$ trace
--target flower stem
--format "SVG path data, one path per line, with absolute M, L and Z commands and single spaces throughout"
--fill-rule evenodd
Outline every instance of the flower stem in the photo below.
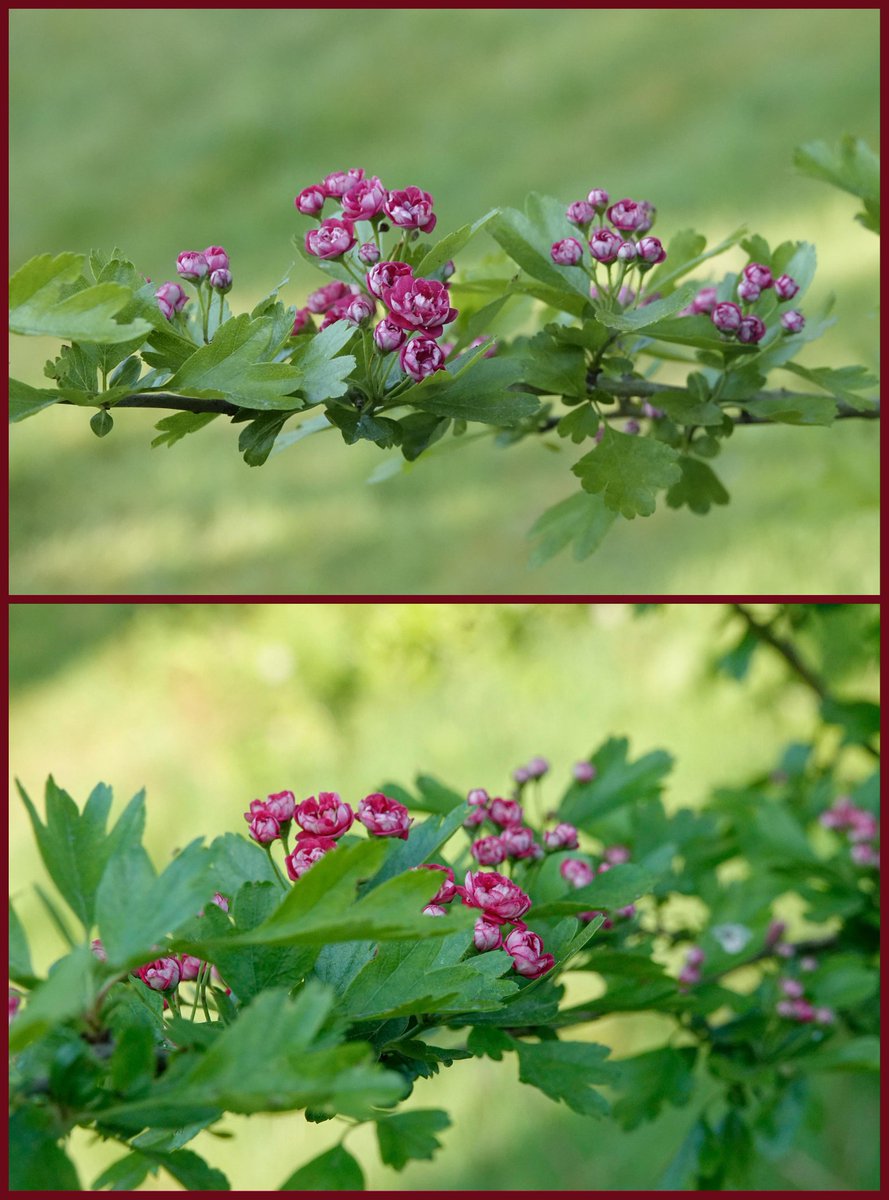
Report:
M 289 891 L 289 887 L 285 879 L 272 856 L 271 847 L 271 843 L 266 843 L 263 847 L 268 857 L 270 863 L 274 871 L 281 886 L 284 891 Z

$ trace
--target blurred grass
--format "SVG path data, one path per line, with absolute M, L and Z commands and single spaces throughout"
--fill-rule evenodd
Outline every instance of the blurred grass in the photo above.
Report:
M 12 266 L 39 252 L 119 244 L 152 279 L 168 277 L 181 247 L 224 243 L 234 259 L 237 305 L 246 306 L 280 279 L 292 259 L 295 191 L 333 169 L 360 164 L 397 186 L 416 182 L 434 193 L 442 233 L 535 189 L 570 199 L 597 185 L 657 202 L 664 234 L 692 223 L 714 238 L 746 222 L 774 241 L 797 236 L 817 242 L 821 262 L 815 295 L 838 291 L 837 325 L 813 352 L 812 365 L 876 361 L 876 240 L 852 222 L 853 200 L 792 172 L 794 145 L 851 131 L 877 141 L 877 12 L 870 10 L 648 10 L 627 12 L 387 10 L 203 11 L 34 11 L 11 13 Z M 621 526 L 594 558 L 579 566 L 566 557 L 530 573 L 523 535 L 543 508 L 572 492 L 568 454 L 557 459 L 524 445 L 500 456 L 484 445 L 423 463 L 420 469 L 371 489 L 363 482 L 382 458 L 375 446 L 344 448 L 334 433 L 288 450 L 258 471 L 247 469 L 236 453 L 236 432 L 217 423 L 190 445 L 149 452 L 154 414 L 122 413 L 111 438 L 95 441 L 84 413 L 53 411 L 12 430 L 11 590 L 21 593 L 514 593 L 867 592 L 877 591 L 877 428 L 849 421 L 829 430 L 742 430 L 726 448 L 719 466 L 734 501 L 705 519 L 669 511 Z M 51 345 L 15 339 L 12 371 L 37 386 Z M 283 296 L 298 303 L 314 279 L 301 263 Z
M 713 785 L 737 783 L 773 765 L 786 741 L 808 738 L 816 724 L 813 698 L 766 655 L 759 655 L 743 687 L 712 673 L 711 662 L 737 638 L 721 606 L 672 605 L 636 619 L 630 605 L 39 605 L 18 603 L 11 609 L 11 769 L 36 796 L 49 772 L 80 801 L 100 778 L 112 783 L 119 805 L 144 784 L 148 791 L 147 845 L 158 865 L 191 838 L 239 828 L 246 801 L 286 786 L 302 794 L 333 786 L 351 801 L 388 778 L 408 783 L 422 769 L 456 786 L 506 787 L 510 768 L 540 752 L 552 760 L 554 780 L 543 793 L 555 799 L 572 763 L 613 733 L 630 736 L 632 757 L 662 746 L 676 756 L 665 799 L 671 807 L 699 804 Z M 368 1186 L 393 1189 L 651 1188 L 698 1111 L 670 1109 L 660 1121 L 627 1135 L 576 1116 L 516 1082 L 514 1063 L 468 1062 L 418 1085 L 410 1105 L 448 1108 L 455 1119 L 436 1162 L 412 1164 L 402 1177 L 379 1166 L 371 1134 L 361 1129 L 348 1140 L 369 1170 Z M 870 1187 L 876 1178 L 876 1094 L 869 1081 L 856 1078 L 821 1087 L 825 1118 L 782 1163 L 760 1167 L 756 1187 Z M 297 1166 L 335 1141 L 339 1127 L 307 1125 L 299 1115 L 226 1120 L 238 1138 L 226 1143 L 202 1134 L 194 1147 L 241 1185 L 273 1190 Z M 41 971 L 63 951 L 30 886 L 45 877 L 21 807 L 15 800 L 10 809 L 11 888 Z M 829 609 L 819 618 L 830 626 L 830 653 L 843 667 L 843 694 L 870 693 L 876 680 L 854 639 L 855 610 Z M 580 1029 L 577 1036 L 605 1042 L 621 1057 L 663 1041 L 662 1017 L 611 1018 Z M 86 1184 L 120 1152 L 77 1135 L 77 1162 Z M 582 975 L 571 980 L 572 1002 L 582 1002 L 596 983 Z M 255 1154 L 256 1145 L 275 1147 L 275 1154 Z

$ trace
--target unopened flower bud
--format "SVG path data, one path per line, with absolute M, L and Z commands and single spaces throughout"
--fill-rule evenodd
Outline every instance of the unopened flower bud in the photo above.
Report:
M 745 303 L 753 303 L 761 296 L 761 289 L 759 285 L 749 279 L 742 277 L 737 286 L 737 294 L 740 300 Z
M 208 266 L 210 272 L 221 269 L 230 269 L 230 264 L 229 257 L 224 248 L 217 246 L 210 246 L 204 250 L 203 254 Z
M 543 777 L 549 770 L 550 765 L 547 759 L 541 756 L 536 756 L 528 763 L 527 767 L 532 779 L 538 779 Z
M 194 956 L 186 955 L 179 956 L 180 970 L 180 980 L 183 982 L 192 981 L 197 979 L 203 965 L 201 959 Z
M 373 243 L 365 243 L 360 246 L 358 253 L 359 260 L 365 265 L 372 266 L 379 262 L 381 256 L 379 248 Z
M 486 790 L 481 788 L 478 788 L 470 790 L 467 796 L 467 803 L 473 807 L 481 805 L 487 805 L 489 801 L 489 796 Z
M 651 236 L 644 236 L 638 243 L 638 256 L 645 262 L 651 265 L 657 264 L 663 262 L 667 257 L 666 252 L 661 242 L 657 237 Z
M 566 859 L 560 865 L 560 874 L 565 881 L 575 888 L 581 888 L 591 883 L 593 879 L 593 871 L 589 864 L 581 859 Z
M 252 811 L 243 814 L 248 822 L 251 836 L 261 845 L 266 845 L 277 839 L 280 835 L 280 822 L 261 806 L 254 808 L 257 802 L 250 806 Z
M 417 383 L 438 371 L 445 369 L 445 355 L 438 343 L 432 337 L 420 336 L 412 338 L 401 349 L 399 360 L 402 371 Z
M 471 854 L 480 865 L 493 866 L 503 862 L 507 856 L 507 848 L 500 836 L 496 835 L 490 835 L 474 841 L 471 847 Z
M 553 968 L 555 961 L 553 955 L 544 953 L 542 937 L 530 930 L 524 929 L 515 929 L 504 940 L 504 948 L 512 957 L 515 970 L 526 978 L 537 978 Z
M 742 317 L 736 335 L 739 341 L 745 344 L 758 344 L 766 334 L 766 326 L 760 318 L 752 314 Z
M 592 255 L 599 262 L 606 264 L 616 261 L 618 251 L 624 240 L 619 234 L 606 227 L 600 227 L 590 231 L 589 246 Z
M 551 244 L 551 257 L 554 262 L 560 265 L 577 265 L 582 259 L 582 247 L 579 241 L 571 236 Z
M 422 914 L 433 917 L 442 917 L 447 915 L 447 910 L 438 904 L 428 903 L 422 910 Z
M 646 220 L 649 214 L 643 205 L 626 197 L 612 205 L 607 212 L 608 220 L 618 229 L 625 232 L 637 231 Z
M 508 857 L 518 859 L 535 857 L 535 848 L 534 833 L 532 829 L 522 826 L 510 826 L 504 830 L 500 836 L 500 840 L 506 851 Z
M 219 268 L 210 272 L 209 279 L 210 286 L 215 290 L 223 294 L 229 292 L 232 287 L 232 275 L 229 269 L 223 268 Z
M 302 332 L 308 325 L 311 330 L 312 326 L 312 315 L 311 310 L 307 307 L 296 310 L 291 336 L 296 336 Z
M 690 307 L 695 315 L 711 313 L 717 301 L 717 289 L 714 287 L 706 287 L 699 290 L 693 299 Z
M 444 280 L 450 279 L 454 274 L 456 269 L 453 260 L 449 260 L 441 267 L 441 273 Z
M 687 951 L 685 961 L 687 966 L 694 967 L 698 967 L 702 965 L 706 958 L 705 952 L 699 946 L 693 946 Z
M 296 881 L 312 867 L 320 859 L 337 848 L 337 842 L 334 838 L 304 834 L 299 836 L 292 852 L 285 857 L 285 867 L 291 880 Z
M 107 962 L 107 953 L 101 940 L 102 939 L 93 939 L 90 948 L 94 956 L 102 962 Z
M 789 310 L 780 316 L 780 320 L 781 324 L 786 332 L 790 334 L 796 334 L 802 331 L 805 325 L 805 319 L 802 313 L 797 310 Z
M 858 866 L 879 868 L 880 864 L 880 858 L 879 851 L 869 844 L 863 843 L 851 845 L 850 856 L 853 862 Z
M 639 423 L 636 419 L 631 418 L 624 424 L 624 433 L 631 435 L 636 435 L 640 433 L 641 427 Z
M 572 774 L 575 780 L 582 783 L 590 782 L 595 779 L 597 773 L 596 768 L 592 763 L 585 761 L 580 761 L 575 764 L 572 769 Z
M 514 769 L 512 773 L 513 780 L 520 785 L 524 785 L 530 781 L 532 777 L 527 767 L 523 766 Z
M 524 813 L 521 805 L 515 800 L 496 797 L 490 803 L 488 815 L 492 822 L 502 828 L 517 825 L 521 825 L 524 819 Z
M 801 982 L 795 979 L 783 979 L 779 982 L 779 986 L 784 995 L 792 999 L 800 999 L 804 994 L 804 988 Z
M 791 299 L 800 291 L 799 284 L 789 275 L 783 274 L 774 281 L 774 287 L 776 295 L 780 301 L 786 301 Z
M 810 973 L 818 969 L 818 960 L 813 956 L 807 955 L 800 958 L 799 963 L 800 970 Z
M 384 318 L 378 323 L 373 332 L 374 341 L 378 349 L 385 354 L 398 349 L 403 346 L 407 338 L 407 332 L 388 318 Z
M 605 861 L 613 865 L 622 864 L 628 862 L 631 856 L 629 848 L 621 844 L 605 848 L 604 855 Z
M 767 266 L 757 263 L 750 263 L 743 269 L 743 277 L 763 290 L 773 287 L 773 280 L 771 271 Z
M 413 821 L 409 816 L 407 808 L 399 802 L 380 793 L 372 793 L 361 800 L 358 807 L 357 818 L 373 836 L 394 837 L 407 840 L 409 833 L 409 828 Z
M 475 828 L 484 823 L 487 816 L 487 811 L 483 806 L 471 808 L 463 823 L 463 826 L 470 829 Z
M 830 1008 L 825 1006 L 815 1008 L 814 1014 L 814 1020 L 817 1024 L 826 1025 L 834 1024 L 836 1019 L 834 1011 Z
M 553 830 L 549 830 L 544 833 L 544 843 L 549 850 L 567 849 L 576 849 L 578 845 L 578 830 L 572 825 L 564 822 L 558 824 Z
M 218 892 L 215 892 L 211 902 L 219 907 L 223 912 L 228 913 L 229 911 L 229 902 L 225 896 Z
M 595 210 L 601 213 L 608 207 L 609 201 L 609 193 L 602 189 L 592 189 L 588 194 L 587 200 L 593 206 Z
M 724 333 L 736 333 L 739 328 L 742 318 L 741 310 L 737 304 L 727 301 L 716 303 L 712 310 L 711 319 L 717 329 Z
M 16 989 L 9 987 L 9 1025 L 11 1025 L 20 1007 L 22 998 L 22 994 Z
M 139 967 L 137 973 L 147 987 L 159 992 L 174 991 L 179 985 L 181 974 L 180 964 L 175 957 L 164 957 Z
M 617 251 L 617 260 L 624 262 L 632 262 L 639 256 L 639 250 L 637 244 L 631 240 L 623 241 Z
M 175 312 L 181 311 L 189 298 L 185 292 L 178 283 L 171 281 L 166 281 L 154 294 L 160 309 L 163 314 L 168 320 L 172 318 Z
M 183 278 L 189 281 L 197 281 L 205 277 L 208 273 L 208 267 L 207 260 L 201 252 L 187 251 L 179 254 L 177 258 L 177 273 Z
M 596 212 L 595 208 L 590 202 L 581 200 L 573 202 L 569 205 L 566 211 L 566 217 L 573 224 L 583 227 L 591 223 L 594 218 Z
M 369 296 L 363 294 L 356 297 L 348 303 L 345 309 L 346 318 L 356 324 L 362 324 L 371 318 L 375 312 L 376 306 Z
M 498 925 L 481 917 L 475 922 L 473 937 L 474 945 L 479 952 L 485 952 L 502 946 L 502 932 Z
M 316 216 L 323 208 L 326 196 L 324 188 L 319 185 L 311 185 L 300 192 L 296 197 L 294 203 L 299 212 L 305 215 Z

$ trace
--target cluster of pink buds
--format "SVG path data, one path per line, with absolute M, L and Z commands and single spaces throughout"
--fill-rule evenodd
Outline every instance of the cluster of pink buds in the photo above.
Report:
M 609 205 L 609 194 L 601 189 L 592 189 L 585 200 L 573 201 L 566 210 L 567 220 L 577 227 L 586 243 L 592 261 L 589 268 L 584 262 L 584 244 L 578 237 L 570 236 L 557 241 L 551 245 L 551 258 L 556 264 L 564 266 L 584 266 L 595 280 L 596 265 L 608 267 L 609 285 L 605 291 L 623 307 L 634 302 L 637 294 L 622 284 L 625 274 L 634 267 L 642 275 L 653 266 L 666 260 L 666 252 L 659 239 L 648 234 L 654 222 L 656 210 L 648 201 L 635 201 L 627 197 Z M 603 292 L 594 284 L 590 290 L 592 299 L 599 298 Z M 617 280 L 611 281 L 611 266 L 618 267 Z
M 360 285 L 334 280 L 309 295 L 305 307 L 297 310 L 292 331 L 293 337 L 304 331 L 314 332 L 313 316 L 324 316 L 319 329 L 324 329 L 337 321 L 346 320 L 357 326 L 363 324 L 372 318 L 376 311 L 376 303 Z
M 373 331 L 374 342 L 381 355 L 400 350 L 399 362 L 403 372 L 416 382 L 444 368 L 447 349 L 436 340 L 442 336 L 444 326 L 456 319 L 457 311 L 451 305 L 447 283 L 432 279 L 416 278 L 410 265 L 402 261 L 392 260 L 375 264 L 365 273 L 369 291 L 380 300 L 388 311 Z
M 569 858 L 562 861 L 559 868 L 563 879 L 575 889 L 583 888 L 593 882 L 595 875 L 605 873 L 614 866 L 629 861 L 630 855 L 629 849 L 621 845 L 605 849 L 603 859 L 595 870 L 586 859 L 576 858 Z M 578 919 L 584 922 L 589 922 L 600 916 L 604 917 L 601 929 L 608 930 L 613 928 L 616 919 L 630 919 L 636 915 L 635 903 L 608 912 L 601 910 L 587 910 L 577 914 Z M 568 830 L 574 828 L 567 825 Z
M 507 860 L 534 859 L 543 857 L 543 848 L 536 842 L 533 830 L 524 824 L 524 810 L 517 800 L 498 797 L 491 798 L 484 789 L 472 789 L 466 798 L 471 810 L 463 824 L 468 828 L 476 828 L 487 821 L 500 831 L 480 837 L 472 843 L 471 854 L 482 866 L 494 866 Z
M 832 1025 L 836 1019 L 835 1014 L 831 1008 L 816 1006 L 806 999 L 804 985 L 797 979 L 788 977 L 778 980 L 778 986 L 784 998 L 776 1004 L 776 1012 L 779 1016 L 805 1023 L 815 1023 L 823 1025 Z
M 678 977 L 680 990 L 686 991 L 691 986 L 700 982 L 701 976 L 701 967 L 706 957 L 704 952 L 699 946 L 692 946 L 686 953 L 685 961 Z
M 765 337 L 767 330 L 764 320 L 752 310 L 763 293 L 772 289 L 779 302 L 783 303 L 793 298 L 799 290 L 799 284 L 786 274 L 774 279 L 770 268 L 763 264 L 751 262 L 744 267 L 737 288 L 738 303 L 729 300 L 717 301 L 716 290 L 710 286 L 699 291 L 691 303 L 680 315 L 693 315 L 708 314 L 714 326 L 730 340 L 735 339 L 744 344 L 757 344 Z M 806 321 L 798 310 L 791 309 L 784 312 L 779 319 L 785 334 L 800 333 Z
M 438 219 L 433 212 L 433 199 L 428 193 L 414 186 L 398 190 L 388 190 L 377 176 L 366 177 L 363 168 L 352 168 L 346 171 L 331 173 L 319 184 L 311 185 L 300 192 L 294 202 L 297 209 L 305 215 L 319 217 L 327 200 L 332 200 L 339 211 L 338 216 L 321 219 L 319 229 L 306 234 L 306 249 L 321 258 L 339 257 L 355 243 L 354 224 L 360 220 L 382 227 L 388 223 L 403 230 L 431 233 Z
M 473 936 L 474 945 L 480 953 L 502 948 L 512 958 L 515 971 L 526 978 L 537 979 L 555 966 L 554 955 L 545 952 L 542 937 L 526 927 L 523 918 L 531 907 L 530 897 L 513 881 L 495 871 L 481 872 L 468 871 L 463 886 L 454 886 L 453 895 L 459 895 L 465 905 L 481 910 L 481 916 L 476 920 Z M 510 924 L 513 928 L 504 935 L 504 928 Z
M 221 296 L 229 292 L 232 286 L 232 277 L 228 254 L 221 246 L 211 246 L 203 251 L 184 251 L 177 256 L 177 273 L 181 279 L 197 285 L 199 292 L 205 283 Z M 167 281 L 154 293 L 162 314 L 169 320 L 183 309 L 189 298 L 179 282 Z
M 848 796 L 840 796 L 831 807 L 822 813 L 819 819 L 822 826 L 844 832 L 850 845 L 850 857 L 857 866 L 879 868 L 880 862 L 879 850 L 876 844 L 879 838 L 879 822 L 873 814 L 854 805 Z
M 513 780 L 518 784 L 520 788 L 529 782 L 540 779 L 549 771 L 550 767 L 548 760 L 541 756 L 535 756 L 528 764 L 515 768 L 512 773 Z

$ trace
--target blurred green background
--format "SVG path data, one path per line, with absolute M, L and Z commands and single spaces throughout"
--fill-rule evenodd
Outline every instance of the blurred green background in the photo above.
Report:
M 878 19 L 877 10 L 457 10 L 186 10 L 20 10 L 12 13 L 12 266 L 38 253 L 120 246 L 152 280 L 170 278 L 180 249 L 223 243 L 233 257 L 235 310 L 248 308 L 282 278 L 293 258 L 290 236 L 308 226 L 291 205 L 295 192 L 332 170 L 360 164 L 393 187 L 417 183 L 435 195 L 441 234 L 536 189 L 570 201 L 595 186 L 655 201 L 663 236 L 693 224 L 715 241 L 745 222 L 774 242 L 794 237 L 816 242 L 821 260 L 812 302 L 836 290 L 838 324 L 807 358 L 811 365 L 876 364 L 877 240 L 852 221 L 853 199 L 794 173 L 790 159 L 796 144 L 853 132 L 877 145 Z M 256 470 L 236 455 L 236 431 L 218 421 L 186 445 L 150 451 L 152 424 L 162 413 L 122 412 L 112 435 L 100 443 L 90 432 L 86 412 L 61 410 L 39 415 L 12 430 L 12 589 L 14 593 L 177 594 L 872 593 L 877 591 L 877 424 L 850 420 L 830 429 L 744 429 L 727 445 L 718 467 L 734 501 L 702 519 L 684 510 L 619 524 L 596 557 L 578 565 L 566 555 L 530 572 L 525 534 L 542 509 L 573 492 L 570 448 L 557 458 L 532 444 L 497 453 L 486 443 L 431 459 L 409 474 L 369 488 L 364 482 L 384 456 L 371 444 L 346 448 L 334 432 L 291 448 Z M 12 373 L 41 387 L 43 362 L 57 347 L 41 339 L 16 338 Z M 282 297 L 298 304 L 319 279 L 300 263 Z
M 387 779 L 408 784 L 418 771 L 432 772 L 459 790 L 506 787 L 512 767 L 544 753 L 554 766 L 543 796 L 557 798 L 573 764 L 612 734 L 630 737 L 632 758 L 662 746 L 677 760 L 665 797 L 669 807 L 700 804 L 714 785 L 737 785 L 774 765 L 788 740 L 810 738 L 817 725 L 815 701 L 766 650 L 755 656 L 751 675 L 742 686 L 713 671 L 713 661 L 738 640 L 740 628 L 722 605 L 669 605 L 637 616 L 631 605 L 290 605 L 12 605 L 11 768 L 36 799 L 49 772 L 81 802 L 98 779 L 113 785 L 119 806 L 144 784 L 148 790 L 147 846 L 158 864 L 194 837 L 243 828 L 242 813 L 251 799 L 286 786 L 301 796 L 332 787 L 352 802 Z M 412 1163 L 402 1176 L 380 1166 L 371 1133 L 358 1129 L 347 1142 L 368 1169 L 368 1187 L 402 1189 L 651 1189 L 698 1114 L 696 1106 L 676 1110 L 630 1134 L 577 1116 L 518 1083 L 513 1062 L 457 1063 L 436 1079 L 419 1082 L 409 1105 L 449 1109 L 455 1120 L 434 1163 Z M 755 1187 L 810 1189 L 877 1187 L 877 1089 L 871 1078 L 837 1076 L 816 1086 L 820 1113 L 784 1160 L 758 1166 Z M 299 1165 L 337 1140 L 338 1125 L 307 1125 L 300 1115 L 226 1119 L 232 1142 L 200 1134 L 194 1148 L 229 1174 L 236 1188 L 274 1189 Z M 867 661 L 861 619 L 876 620 L 873 606 L 822 608 L 816 619 L 827 654 L 811 658 L 841 696 L 875 696 L 876 667 Z M 63 949 L 31 886 L 45 878 L 22 807 L 15 798 L 10 805 L 11 892 L 33 943 L 35 966 L 42 971 Z M 580 1027 L 576 1035 L 609 1044 L 618 1057 L 662 1044 L 669 1027 L 661 1017 L 623 1016 Z M 82 1181 L 87 1183 L 120 1152 L 79 1134 L 74 1149 Z M 570 980 L 569 1003 L 582 1003 L 596 979 L 581 973 Z M 846 752 L 851 777 L 871 771 L 871 761 Z

